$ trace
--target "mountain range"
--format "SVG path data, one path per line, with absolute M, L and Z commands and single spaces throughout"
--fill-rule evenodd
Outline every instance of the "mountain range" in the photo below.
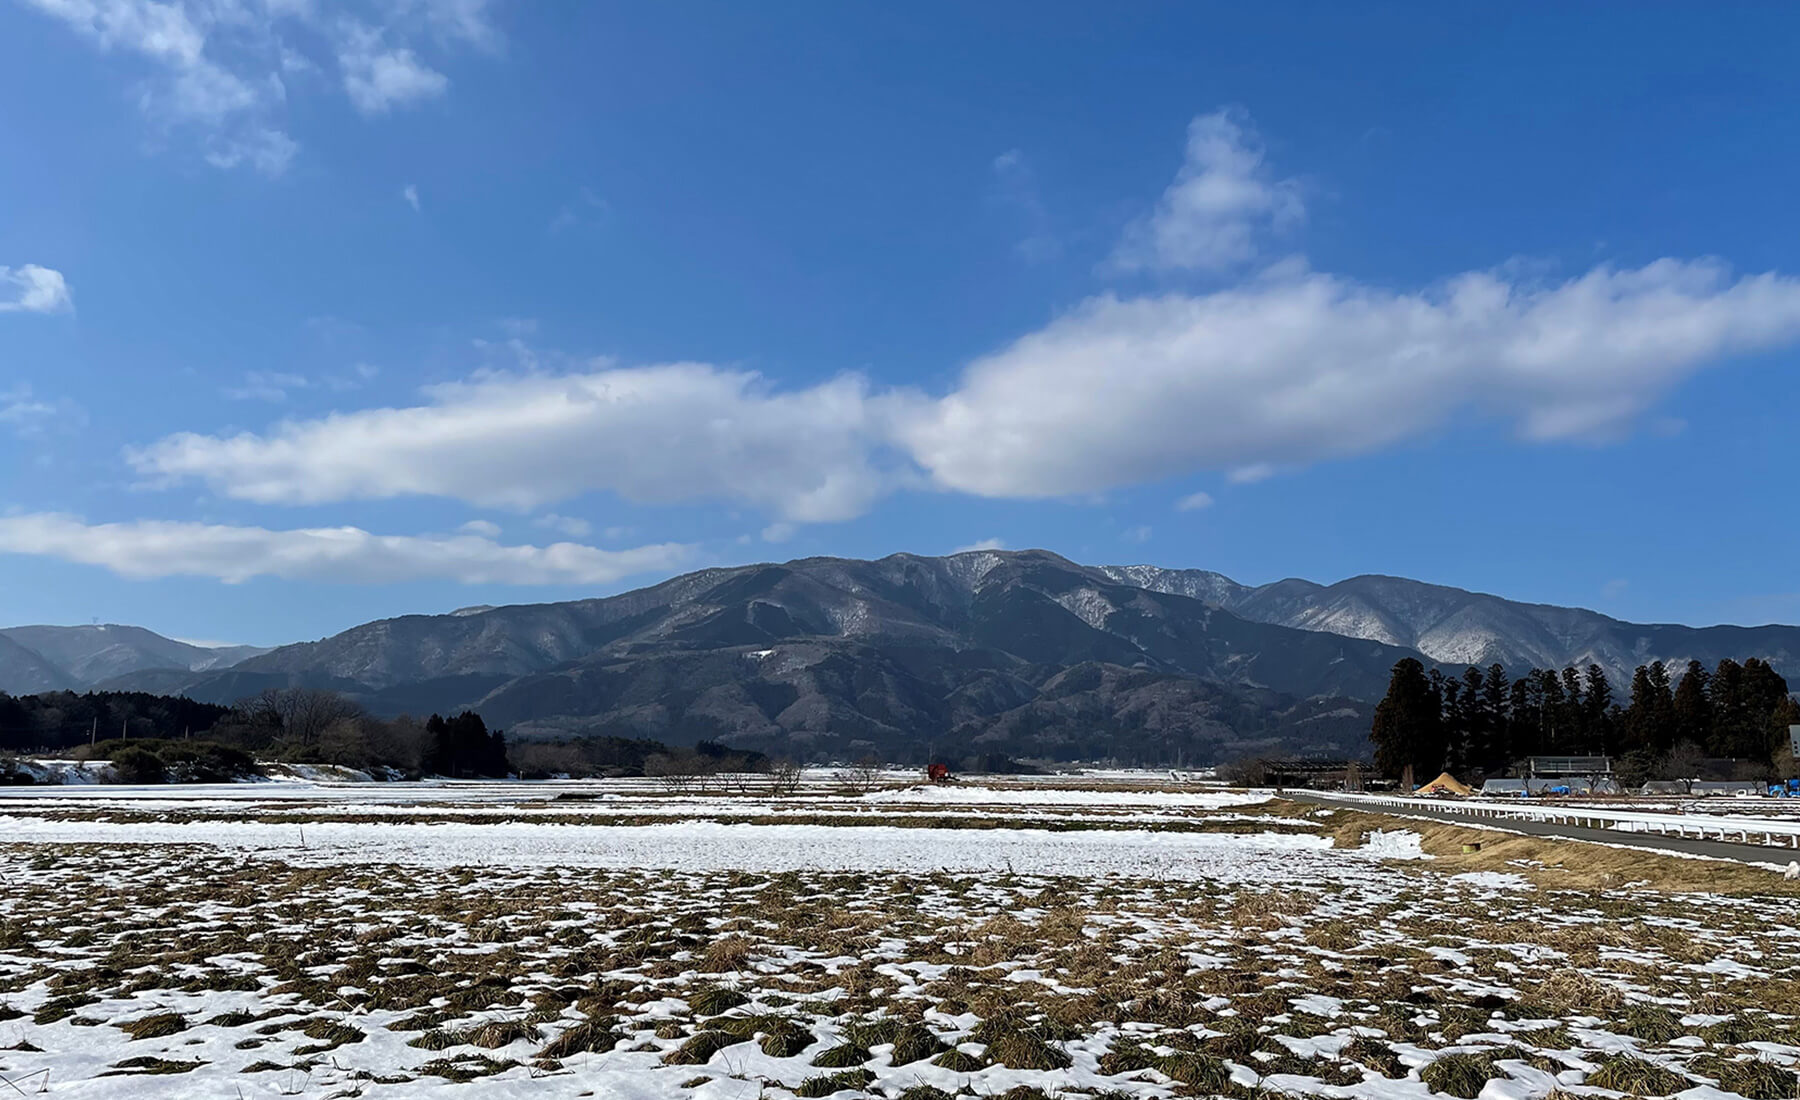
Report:
M 1223 759 L 1252 752 L 1362 752 L 1371 708 L 1396 661 L 1409 655 L 1456 672 L 1469 662 L 1523 668 L 1599 663 L 1622 691 L 1639 662 L 1764 657 L 1786 676 L 1800 676 L 1800 628 L 1647 626 L 1621 622 L 1590 611 L 1529 604 L 1398 578 L 1365 575 L 1328 586 L 1295 579 L 1248 587 L 1216 573 L 1140 566 L 1082 566 L 1045 551 L 974 551 L 939 558 L 900 554 L 874 561 L 825 558 L 704 570 L 618 596 L 551 604 L 478 607 L 371 622 L 319 641 L 258 652 L 198 648 L 128 626 L 0 629 L 0 691 L 65 687 L 149 690 L 226 703 L 271 687 L 310 686 L 343 691 L 384 715 L 474 708 L 518 737 L 603 733 L 653 737 L 678 744 L 713 737 L 738 746 L 813 758 L 917 757 L 927 752 L 1161 761 Z
M 0 628 L 0 691 L 17 695 L 54 690 L 87 690 L 133 674 L 166 674 L 172 682 L 186 683 L 197 674 L 228 667 L 247 658 L 269 652 L 268 647 L 240 646 L 201 646 L 168 638 L 141 627 L 113 624 L 79 626 L 25 626 Z

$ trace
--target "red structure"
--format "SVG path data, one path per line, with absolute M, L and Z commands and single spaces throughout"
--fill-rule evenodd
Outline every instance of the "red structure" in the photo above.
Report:
M 931 763 L 927 770 L 928 779 L 935 784 L 950 781 L 950 771 L 947 765 L 943 763 Z

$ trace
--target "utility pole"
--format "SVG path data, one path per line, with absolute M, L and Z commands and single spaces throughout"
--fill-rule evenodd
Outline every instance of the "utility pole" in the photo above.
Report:
M 97 744 L 97 731 L 98 719 L 96 714 L 93 720 L 90 735 L 90 745 Z

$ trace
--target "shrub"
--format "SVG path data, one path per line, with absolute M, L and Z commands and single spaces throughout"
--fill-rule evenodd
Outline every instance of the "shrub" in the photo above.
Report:
M 162 783 L 167 781 L 166 767 L 160 757 L 146 748 L 131 746 L 119 750 L 111 756 L 109 772 L 113 782 L 137 785 Z

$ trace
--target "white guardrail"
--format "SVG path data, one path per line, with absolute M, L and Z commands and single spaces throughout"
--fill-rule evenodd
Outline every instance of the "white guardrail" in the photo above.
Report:
M 1520 804 L 1345 793 L 1331 797 L 1404 809 L 1426 810 L 1478 819 L 1517 820 L 1562 824 L 1632 833 L 1645 833 L 1800 849 L 1800 819 L 1784 820 L 1692 814 L 1677 814 L 1544 804 Z

